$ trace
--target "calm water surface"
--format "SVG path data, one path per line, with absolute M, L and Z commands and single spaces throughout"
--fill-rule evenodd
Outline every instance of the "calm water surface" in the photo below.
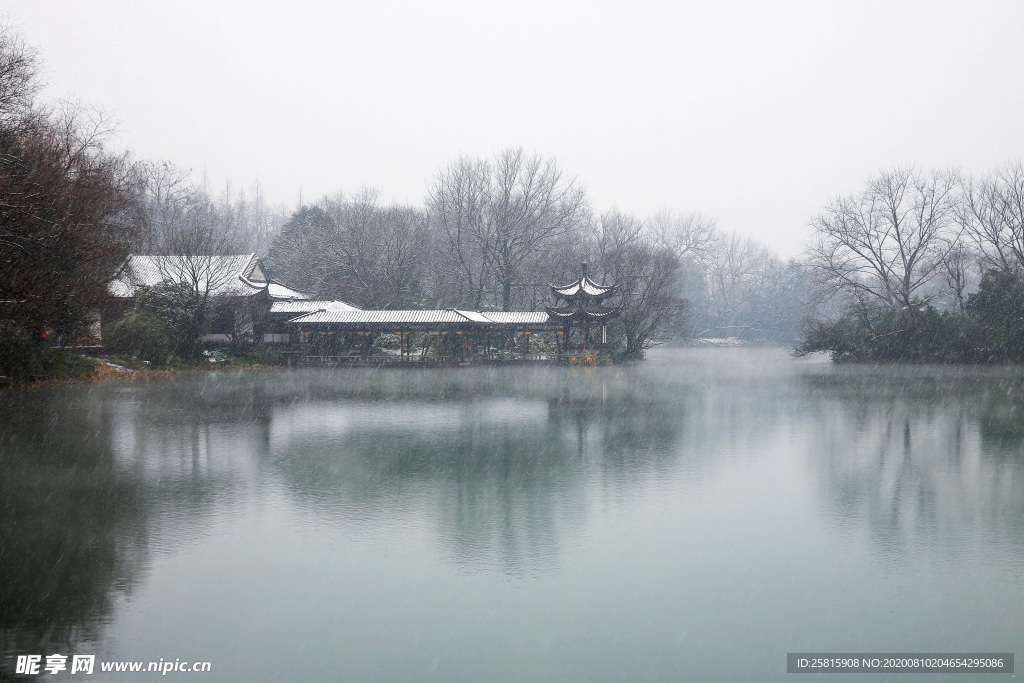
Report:
M 783 351 L 721 350 L 656 351 L 645 365 L 607 368 L 494 368 L 231 372 L 185 375 L 159 380 L 31 389 L 0 393 L 0 645 L 5 656 L 0 679 L 12 677 L 15 654 L 96 654 L 98 660 L 209 660 L 211 674 L 174 676 L 207 681 L 470 681 L 783 680 L 789 651 L 1024 651 L 1024 372 L 1010 369 L 856 366 L 794 361 Z M 961 680 L 965 677 L 902 676 L 897 680 Z M 101 673 L 69 680 L 121 680 Z

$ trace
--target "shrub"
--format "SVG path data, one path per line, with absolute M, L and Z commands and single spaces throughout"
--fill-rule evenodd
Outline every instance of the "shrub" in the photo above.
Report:
M 104 344 L 111 352 L 136 357 L 157 364 L 168 364 L 173 353 L 173 346 L 165 324 L 156 316 L 147 312 L 136 312 L 129 314 L 108 326 L 103 333 Z
M 993 363 L 1002 362 L 1024 362 L 1024 277 L 1015 272 L 989 271 L 982 279 L 978 292 L 969 297 L 963 314 L 939 311 L 923 302 L 906 309 L 871 308 L 861 305 L 852 306 L 839 319 L 831 321 L 809 321 L 802 341 L 796 350 L 797 356 L 819 351 L 830 352 L 834 361 Z
M 54 347 L 44 347 L 39 350 L 40 362 L 43 368 L 43 374 L 52 378 L 58 378 L 81 377 L 94 374 L 96 370 L 96 362 L 83 356 Z
M 990 270 L 984 275 L 977 292 L 968 297 L 966 312 L 976 321 L 984 347 L 992 360 L 1012 362 L 1024 362 L 1024 276 L 1015 272 Z
M 30 338 L 23 332 L 0 326 L 0 375 L 5 376 L 16 382 L 20 382 L 33 376 L 42 374 L 42 365 L 34 344 Z
M 45 346 L 34 341 L 25 333 L 7 328 L 0 327 L 0 375 L 8 378 L 15 383 L 20 383 L 40 377 L 60 378 L 75 377 L 92 374 L 95 370 L 95 361 L 83 357 L 59 348 Z

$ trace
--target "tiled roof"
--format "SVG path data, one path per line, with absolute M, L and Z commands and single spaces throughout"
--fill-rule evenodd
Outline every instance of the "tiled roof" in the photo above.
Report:
M 334 309 L 327 309 L 314 312 L 294 319 L 288 322 L 295 323 L 341 323 L 364 324 L 422 324 L 455 323 L 466 322 L 466 319 L 453 310 L 379 310 L 353 311 Z
M 571 306 L 558 308 L 554 307 L 547 307 L 547 313 L 554 319 L 584 321 L 601 321 L 610 319 L 615 317 L 620 313 L 620 307 L 604 309 L 594 309 L 588 310 L 581 307 Z
M 124 275 L 110 284 L 109 291 L 112 296 L 120 298 L 133 298 L 140 286 L 152 287 L 166 281 L 184 282 L 203 291 L 209 286 L 211 296 L 247 296 L 265 291 L 272 301 L 297 301 L 309 299 L 309 295 L 274 281 L 267 281 L 264 268 L 256 254 L 242 255 L 210 256 L 162 256 L 132 255 L 128 257 Z M 298 312 L 316 309 L 304 308 Z
M 309 295 L 297 290 L 292 289 L 276 282 L 270 281 L 267 286 L 268 294 L 272 300 L 309 300 Z
M 471 324 L 475 325 L 542 324 L 548 321 L 548 315 L 543 312 L 479 312 L 450 309 L 428 310 L 355 310 L 327 309 L 313 312 L 295 318 L 287 322 L 298 324 L 380 324 L 403 325 L 436 324 Z
M 596 283 L 588 277 L 584 276 L 579 280 L 569 285 L 561 286 L 552 286 L 552 289 L 555 294 L 565 297 L 574 297 L 582 291 L 585 294 L 592 296 L 603 296 L 613 292 L 616 285 L 606 286 L 600 285 Z
M 491 322 L 483 313 L 473 311 L 461 310 L 456 309 L 455 312 L 472 322 L 484 323 L 485 324 Z
M 124 275 L 119 279 L 111 283 L 109 290 L 112 296 L 122 298 L 132 298 L 140 286 L 152 287 L 165 281 L 186 282 L 205 290 L 208 286 L 212 295 L 223 295 L 242 296 L 256 293 L 266 287 L 265 283 L 248 281 L 244 276 L 250 269 L 250 264 L 257 258 L 255 254 L 222 256 L 151 256 L 135 255 L 129 256 Z
M 355 311 L 360 309 L 341 301 L 307 300 L 293 300 L 289 301 L 272 301 L 270 311 L 273 314 L 291 314 L 296 315 L 324 310 L 344 310 Z
M 520 311 L 498 312 L 491 312 L 489 311 L 480 313 L 484 316 L 491 322 L 501 324 L 542 324 L 548 322 L 548 315 L 544 312 Z

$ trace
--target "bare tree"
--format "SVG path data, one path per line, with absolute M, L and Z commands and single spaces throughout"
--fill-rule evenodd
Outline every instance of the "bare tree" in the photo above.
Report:
M 266 253 L 270 246 L 273 235 L 287 220 L 288 209 L 268 205 L 262 186 L 257 179 L 248 189 L 237 189 L 228 181 L 214 200 L 203 182 L 196 182 L 191 171 L 179 168 L 168 162 L 143 161 L 136 163 L 135 170 L 144 186 L 143 194 L 147 220 L 134 249 L 135 253 L 154 254 L 164 251 L 162 244 L 167 234 L 174 230 L 176 225 L 198 210 L 204 212 L 204 219 L 214 231 L 225 236 L 231 250 L 237 253 Z
M 268 267 L 276 277 L 283 278 L 291 285 L 303 290 L 325 296 L 332 296 L 324 279 L 326 273 L 321 263 L 322 255 L 321 242 L 329 238 L 335 230 L 330 216 L 319 206 L 303 206 L 294 212 L 271 243 L 268 255 Z
M 271 243 L 272 235 L 284 222 L 281 217 L 282 212 L 268 205 L 265 193 L 259 179 L 255 179 L 250 187 L 246 228 L 246 232 L 251 250 L 260 253 L 266 253 Z
M 658 243 L 672 252 L 680 261 L 693 260 L 700 262 L 705 260 L 719 238 L 715 220 L 698 212 L 678 214 L 668 210 L 663 210 L 652 217 L 649 223 L 652 232 Z
M 378 190 L 365 188 L 348 198 L 340 193 L 321 202 L 326 213 L 330 218 L 329 231 L 318 240 L 320 255 L 320 279 L 323 289 L 362 306 L 377 308 L 409 307 L 421 297 L 420 287 L 424 266 L 422 258 L 425 252 L 426 226 L 423 213 L 409 207 L 380 205 Z
M 707 311 L 708 317 L 707 324 L 713 327 L 727 327 L 737 324 L 736 315 L 765 284 L 771 268 L 777 259 L 766 246 L 749 238 L 745 238 L 733 233 L 724 233 L 718 235 L 707 248 L 703 260 L 708 307 Z
M 997 170 L 990 175 L 979 180 L 968 178 L 963 182 L 963 198 L 957 213 L 958 222 L 977 247 L 982 261 L 987 267 L 1010 272 L 1024 270 L 1024 164 L 1018 161 Z
M 270 253 L 270 261 L 273 268 L 295 285 L 317 292 L 320 296 L 341 299 L 360 306 L 375 308 L 413 307 L 419 304 L 424 294 L 423 290 L 430 251 L 428 226 L 423 212 L 411 207 L 394 205 L 382 206 L 379 202 L 379 191 L 364 188 L 350 197 L 340 193 L 322 199 L 317 205 L 298 210 L 274 241 Z
M 137 254 L 156 254 L 162 251 L 164 238 L 179 224 L 185 220 L 196 191 L 191 182 L 189 171 L 180 169 L 169 162 L 140 161 L 135 164 L 134 171 L 138 178 L 142 188 L 142 200 L 146 215 L 146 220 L 139 233 L 132 251 Z
M 526 155 L 521 149 L 509 149 L 498 154 L 492 162 L 463 158 L 441 170 L 429 190 L 428 206 L 445 242 L 440 254 L 444 258 L 438 265 L 442 280 L 459 291 L 461 303 L 478 309 L 491 304 L 508 311 L 517 302 L 517 286 L 528 280 L 529 263 L 561 236 L 583 226 L 588 216 L 586 196 L 573 180 L 567 179 L 555 160 Z
M 24 41 L 9 24 L 0 23 L 0 118 L 6 127 L 18 126 L 31 110 L 35 97 L 43 87 L 43 83 L 39 77 L 39 58 L 36 50 L 26 45 Z
M 38 57 L 9 26 L 0 26 L 0 325 L 19 329 L 57 327 L 70 334 L 83 330 L 89 316 L 105 297 L 107 286 L 120 272 L 140 216 L 136 201 L 138 194 L 125 154 L 111 153 L 107 148 L 113 129 L 110 119 L 96 110 L 71 102 L 43 108 L 33 100 L 43 84 L 38 77 Z
M 486 161 L 464 157 L 453 162 L 439 172 L 428 192 L 428 204 L 434 224 L 439 228 L 443 245 L 439 249 L 435 266 L 438 284 L 451 305 L 468 305 L 476 309 L 481 308 L 487 295 L 495 260 L 493 226 L 487 217 L 491 191 L 491 177 L 490 168 Z
M 967 287 L 971 284 L 971 273 L 975 268 L 978 258 L 968 245 L 961 240 L 957 240 L 945 250 L 946 254 L 942 261 L 942 274 L 945 287 L 953 297 L 953 304 L 957 312 L 962 314 L 965 309 Z
M 58 327 L 72 334 L 82 328 L 89 313 L 105 298 L 107 285 L 118 275 L 129 249 L 139 215 L 135 208 L 136 191 L 125 155 L 111 154 L 105 148 L 110 129 L 103 117 L 78 105 L 67 104 L 52 110 L 32 109 L 13 119 L 0 116 L 0 322 L 20 328 Z M 0 36 L 0 64 L 8 57 Z M 24 58 L 16 50 L 15 60 Z
M 816 233 L 808 250 L 808 263 L 819 285 L 830 295 L 843 291 L 862 303 L 891 308 L 913 308 L 915 299 L 935 297 L 939 292 L 924 295 L 926 286 L 941 275 L 943 261 L 959 238 L 959 230 L 954 220 L 958 182 L 954 172 L 936 172 L 926 175 L 913 168 L 900 168 L 871 179 L 862 193 L 838 198 L 810 223 Z
M 596 227 L 596 250 L 600 269 L 618 286 L 621 303 L 621 312 L 615 324 L 621 325 L 625 340 L 625 355 L 636 356 L 656 343 L 658 335 L 671 328 L 687 311 L 687 303 L 680 294 L 680 259 L 660 242 L 659 235 L 634 216 L 611 210 L 602 215 Z

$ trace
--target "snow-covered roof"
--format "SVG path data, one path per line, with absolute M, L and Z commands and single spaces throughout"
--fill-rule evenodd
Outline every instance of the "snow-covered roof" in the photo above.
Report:
M 548 322 L 548 315 L 544 312 L 520 311 L 496 312 L 489 311 L 480 313 L 492 323 L 499 324 L 542 324 Z
M 211 294 L 241 296 L 253 294 L 266 288 L 266 282 L 251 280 L 246 276 L 254 273 L 254 260 L 258 261 L 256 254 L 221 256 L 160 256 L 132 255 L 128 257 L 124 274 L 110 285 L 109 291 L 112 296 L 122 298 L 132 298 L 141 286 L 151 287 L 166 281 L 185 282 L 204 290 L 209 287 Z
M 212 296 L 247 296 L 266 291 L 271 300 L 309 300 L 308 294 L 269 279 L 261 261 L 256 254 L 241 255 L 191 256 L 173 256 L 130 255 L 126 263 L 124 274 L 110 285 L 109 291 L 112 296 L 119 298 L 133 298 L 140 286 L 152 287 L 166 281 L 186 283 L 200 290 L 209 289 Z
M 547 307 L 547 313 L 554 319 L 558 319 L 568 321 L 604 321 L 615 317 L 620 313 L 621 307 L 609 308 L 593 308 L 589 309 L 579 306 L 569 306 L 565 307 Z
M 313 312 L 288 321 L 292 323 L 346 323 L 369 324 L 426 324 L 449 323 L 465 323 L 466 319 L 453 310 L 384 310 L 350 311 L 334 309 L 327 309 Z
M 588 264 L 585 262 L 581 264 L 581 278 L 570 284 L 562 286 L 551 285 L 552 292 L 558 297 L 570 299 L 582 295 L 599 299 L 615 293 L 616 289 L 616 285 L 605 286 L 597 283 L 593 280 L 589 278 L 588 269 Z
M 341 301 L 307 300 L 286 300 L 284 301 L 272 301 L 270 311 L 271 314 L 289 314 L 296 315 L 313 312 L 321 310 L 348 310 L 353 311 L 361 309 Z
M 276 282 L 270 281 L 267 286 L 268 294 L 272 300 L 281 301 L 308 300 L 309 295 L 300 291 L 292 289 L 286 286 Z
M 552 286 L 553 291 L 560 296 L 569 297 L 573 297 L 582 291 L 585 294 L 597 297 L 605 295 L 614 290 L 615 286 L 605 286 L 595 283 L 587 277 L 585 277 L 569 285 L 563 286 Z
M 491 322 L 483 313 L 479 312 L 453 309 L 457 313 L 468 320 L 472 322 L 484 323 L 485 324 Z
M 368 324 L 403 325 L 438 324 L 474 324 L 483 326 L 492 325 L 540 324 L 548 322 L 548 315 L 543 312 L 493 312 L 467 311 L 452 309 L 425 310 L 348 310 L 336 308 L 315 311 L 287 321 L 296 324 L 349 324 L 353 325 Z

